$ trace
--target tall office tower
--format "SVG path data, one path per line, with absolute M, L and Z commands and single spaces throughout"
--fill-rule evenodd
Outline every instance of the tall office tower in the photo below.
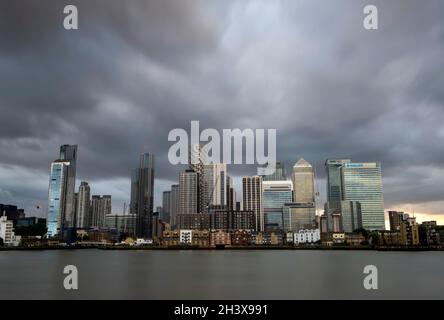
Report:
M 178 213 L 179 215 L 180 203 L 180 189 L 178 184 L 176 184 L 171 186 L 170 204 L 169 209 L 170 207 L 170 222 L 173 228 L 177 225 L 176 219 Z
M 66 190 L 65 207 L 66 205 L 65 214 L 65 227 L 69 228 L 75 226 L 75 203 L 74 199 L 76 176 L 77 147 L 77 145 L 66 145 L 68 144 L 60 146 L 60 160 L 69 162 L 69 166 L 67 169 Z
M 314 172 L 313 167 L 305 160 L 302 158 L 300 158 L 293 167 L 293 201 L 297 203 L 315 203 L 315 193 Z
M 60 148 L 60 154 L 59 158 L 51 163 L 50 175 L 48 193 L 47 226 L 49 236 L 56 236 L 62 229 L 69 228 L 74 226 L 75 213 L 74 194 L 76 170 L 77 145 L 62 145 Z
M 131 191 L 130 213 L 137 215 L 136 224 L 136 236 L 143 238 L 151 238 L 152 226 L 153 201 L 154 179 L 154 155 L 149 153 L 140 154 L 139 163 L 139 167 L 132 172 Z
M 226 164 L 222 163 L 217 164 L 210 164 L 204 166 L 204 172 L 203 176 L 204 182 L 204 186 L 206 193 L 204 197 L 206 201 L 205 206 L 208 207 L 221 207 L 227 205 L 227 169 Z M 207 210 L 203 211 L 207 213 Z
M 285 167 L 283 162 L 278 161 L 274 161 L 275 167 L 275 171 L 273 174 L 267 175 L 261 175 L 263 179 L 263 181 L 287 181 Z M 260 167 L 265 168 L 267 167 L 269 163 L 268 162 L 263 166 Z
M 171 203 L 171 191 L 164 191 L 162 195 L 162 205 L 161 220 L 162 220 L 168 223 L 171 223 L 170 207 Z
M 354 201 L 340 201 L 340 210 L 342 227 L 342 231 L 347 233 L 351 233 L 358 229 L 362 229 L 362 215 L 361 206 L 360 202 Z
M 395 232 L 399 232 L 400 230 L 401 223 L 404 219 L 404 212 L 394 211 L 388 211 L 390 227 L 390 231 Z
M 265 231 L 276 231 L 283 230 L 284 223 L 283 218 L 283 208 L 286 203 L 291 203 L 293 198 L 292 181 L 263 181 L 263 199 Z
M 264 232 L 264 219 L 263 198 L 263 194 L 262 177 L 258 176 L 251 177 L 242 177 L 242 190 L 243 194 L 242 205 L 242 210 L 247 211 L 252 211 L 255 213 L 256 223 L 256 231 Z
M 77 206 L 77 218 L 76 227 L 78 228 L 85 229 L 90 227 L 90 201 L 91 203 L 90 194 L 90 187 L 86 181 L 82 181 L 79 187 Z
M 189 169 L 197 173 L 198 177 L 198 210 L 194 213 L 204 213 L 208 212 L 208 196 L 209 192 L 207 189 L 206 179 L 203 178 L 205 171 L 205 166 L 209 164 L 208 161 L 208 157 L 205 150 L 202 145 L 198 144 L 190 144 L 189 157 Z
M 227 209 L 230 210 L 236 210 L 236 191 L 235 191 L 233 178 L 229 176 L 227 176 L 226 183 L 227 205 Z
M 352 161 L 349 159 L 327 159 L 325 163 L 326 172 L 327 176 L 327 202 L 333 203 L 337 203 L 341 201 L 343 197 L 342 196 L 342 187 L 341 168 L 345 163 L 349 163 Z
M 343 200 L 354 201 L 360 202 L 362 215 L 362 228 L 370 230 L 385 230 L 384 208 L 383 191 L 381 167 L 379 163 L 345 163 L 341 168 L 342 181 L 343 185 Z
M 325 163 L 326 174 L 327 178 L 327 201 L 325 205 L 325 213 L 328 219 L 328 223 L 329 231 L 332 231 L 333 222 L 332 219 L 332 214 L 336 213 L 340 213 L 341 203 L 343 199 L 342 190 L 343 190 L 342 185 L 341 169 L 343 164 L 352 162 L 350 159 L 327 159 Z
M 102 228 L 106 227 L 106 217 L 111 214 L 111 195 L 102 195 L 104 196 L 97 195 L 93 195 L 92 197 L 90 211 L 91 209 L 91 227 L 96 228 Z
M 179 214 L 190 214 L 199 213 L 199 174 L 191 169 L 189 169 L 184 172 L 180 173 L 179 180 L 179 197 L 180 201 L 179 208 Z

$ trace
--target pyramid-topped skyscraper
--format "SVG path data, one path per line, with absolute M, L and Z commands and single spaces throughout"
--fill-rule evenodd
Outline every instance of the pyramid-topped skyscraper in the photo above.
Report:
M 293 167 L 293 173 L 292 177 L 293 183 L 293 201 L 301 203 L 315 203 L 314 172 L 312 165 L 304 159 L 300 158 Z

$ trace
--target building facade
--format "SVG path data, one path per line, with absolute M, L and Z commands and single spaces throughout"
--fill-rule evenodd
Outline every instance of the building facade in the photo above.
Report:
M 187 213 L 183 214 L 178 214 L 176 218 L 177 225 L 176 227 L 180 229 L 196 229 L 200 230 L 205 229 L 209 229 L 210 227 L 210 216 L 209 214 L 201 213 Z
M 310 244 L 318 242 L 321 239 L 320 234 L 320 230 L 318 229 L 303 229 L 296 232 L 294 234 L 294 242 L 296 245 L 303 244 Z
M 312 202 L 308 203 L 286 203 L 283 208 L 284 223 L 283 228 L 285 232 L 291 231 L 296 232 L 303 229 L 311 229 L 315 228 L 316 224 L 316 215 L 315 204 Z
M 192 214 L 199 213 L 199 174 L 192 170 L 186 170 L 185 172 L 181 172 L 179 178 L 179 189 L 180 197 L 179 195 L 180 203 L 179 208 L 180 214 Z
M 256 230 L 256 222 L 255 215 L 253 211 L 230 210 L 217 210 L 209 215 L 210 219 L 210 228 L 213 230 L 223 230 L 227 232 L 231 232 L 237 230 L 247 230 L 250 232 Z
M 283 210 L 285 203 L 291 203 L 293 198 L 292 181 L 285 181 L 263 181 L 263 198 L 264 214 L 265 232 L 280 231 L 284 230 L 284 221 Z
M 379 163 L 346 163 L 342 166 L 343 200 L 356 201 L 360 203 L 362 216 L 362 228 L 369 230 L 385 230 L 384 205 L 382 179 L 381 167 Z

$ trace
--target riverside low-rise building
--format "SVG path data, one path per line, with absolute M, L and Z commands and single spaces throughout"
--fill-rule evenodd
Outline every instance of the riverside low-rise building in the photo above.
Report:
M 209 247 L 209 242 L 210 238 L 208 230 L 191 230 L 167 230 L 163 231 L 163 237 L 161 243 L 164 247 L 187 246 Z
M 313 244 L 319 241 L 320 241 L 321 237 L 320 230 L 318 229 L 304 229 L 294 233 L 294 243 L 295 245 L 304 244 Z
M 248 230 L 237 230 L 231 233 L 231 242 L 232 246 L 246 246 L 250 245 L 251 232 Z
M 223 247 L 231 246 L 231 237 L 230 233 L 226 232 L 222 230 L 219 230 L 211 232 L 211 245 L 212 247 L 225 246 Z

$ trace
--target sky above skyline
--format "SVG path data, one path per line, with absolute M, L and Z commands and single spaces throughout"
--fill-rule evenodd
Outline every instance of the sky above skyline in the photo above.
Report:
M 68 31 L 63 28 L 63 2 L 50 0 L 38 1 L 3 1 L 0 10 L 0 203 L 15 204 L 34 215 L 36 203 L 43 207 L 39 215 L 45 216 L 50 162 L 57 158 L 60 144 L 78 144 L 77 179 L 90 182 L 93 194 L 112 194 L 114 212 L 119 212 L 130 197 L 130 171 L 136 166 L 139 153 L 150 152 L 155 153 L 155 206 L 160 205 L 162 192 L 177 182 L 181 166 L 172 166 L 168 161 L 168 132 L 175 128 L 189 129 L 191 120 L 199 120 L 201 128 L 250 128 L 277 129 L 277 158 L 284 162 L 288 173 L 301 156 L 315 166 L 321 207 L 325 198 L 325 158 L 349 158 L 357 162 L 382 162 L 385 208 L 415 212 L 419 219 L 433 219 L 444 224 L 444 153 L 442 149 L 444 134 L 444 3 L 440 0 L 424 2 L 417 0 L 372 1 L 379 11 L 379 30 L 369 31 L 362 28 L 364 1 L 345 0 L 325 1 L 194 1 L 127 1 L 107 0 L 69 1 L 79 9 L 79 30 Z M 255 167 L 230 165 L 227 170 L 235 177 L 255 174 Z

